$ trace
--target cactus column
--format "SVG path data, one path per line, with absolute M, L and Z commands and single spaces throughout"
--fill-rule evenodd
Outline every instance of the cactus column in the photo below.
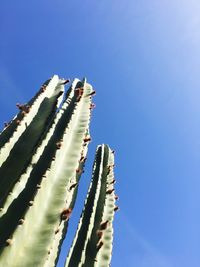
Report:
M 61 79 L 56 75 L 43 84 L 36 95 L 26 105 L 16 104 L 20 111 L 5 127 L 0 135 L 0 266 L 11 267 L 55 267 L 57 263 L 61 246 L 67 232 L 68 223 L 75 203 L 80 177 L 83 171 L 89 143 L 91 139 L 89 132 L 89 127 L 91 111 L 94 106 L 91 101 L 95 92 L 85 79 L 81 80 L 75 79 L 66 93 L 64 86 L 69 80 Z M 113 172 L 114 160 L 113 151 L 106 145 L 102 145 L 97 148 L 93 169 L 92 179 L 89 190 L 76 235 L 65 263 L 65 267 L 108 267 L 111 261 L 113 234 L 113 224 L 114 212 L 119 208 L 114 204 L 117 197 L 114 192 L 114 185 L 115 181 Z
M 115 183 L 113 171 L 114 163 L 114 155 L 110 148 L 106 145 L 101 145 L 97 149 L 93 170 L 93 175 L 84 209 L 82 213 L 77 232 L 68 256 L 67 258 L 65 267 L 92 267 L 109 266 L 111 258 L 113 234 L 113 229 L 112 222 L 113 224 L 114 212 L 119 208 L 114 204 L 117 197 L 114 192 L 114 183 Z

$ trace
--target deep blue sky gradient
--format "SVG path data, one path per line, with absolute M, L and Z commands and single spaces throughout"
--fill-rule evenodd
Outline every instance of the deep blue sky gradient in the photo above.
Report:
M 89 158 L 79 191 L 81 204 L 77 204 L 70 225 L 71 231 L 75 230 L 89 182 L 96 144 L 107 143 L 116 151 L 116 190 L 120 198 L 119 204 L 120 210 L 115 218 L 115 231 L 112 267 L 200 267 L 200 104 L 200 49 L 200 2 L 196 0 L 139 0 L 107 0 L 93 1 L 41 0 L 27 1 L 23 0 L 13 1 L 8 0 L 1 3 L 0 14 L 0 117 L 1 123 L 12 118 L 16 111 L 15 102 L 27 102 L 38 89 L 42 82 L 54 74 L 69 78 L 86 76 L 97 92 L 95 99 L 96 107 L 92 117 L 91 132 L 93 140 L 89 149 Z M 63 266 L 66 251 L 73 237 L 73 233 L 70 233 L 64 244 L 58 267 Z

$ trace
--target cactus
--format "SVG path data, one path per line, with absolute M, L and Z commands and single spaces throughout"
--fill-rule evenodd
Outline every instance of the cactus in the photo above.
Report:
M 113 231 L 112 222 L 116 208 L 115 204 L 114 181 L 113 169 L 114 163 L 114 157 L 110 148 L 106 145 L 101 145 L 97 149 L 93 170 L 93 177 L 90 186 L 85 205 L 73 243 L 66 261 L 65 267 L 75 267 L 81 266 L 86 267 L 91 266 L 109 266 L 111 258 Z
M 91 139 L 89 132 L 89 127 L 92 105 L 92 96 L 95 92 L 85 79 L 81 80 L 75 79 L 66 94 L 63 86 L 70 81 L 62 79 L 55 75 L 43 84 L 36 95 L 26 104 L 17 104 L 19 112 L 5 127 L 0 135 L 0 266 L 23 267 L 29 266 L 38 267 L 50 267 L 56 266 L 61 246 L 66 234 L 69 220 L 75 203 L 79 182 L 84 166 L 89 143 Z M 85 206 L 92 205 L 87 203 L 91 196 L 95 199 L 96 206 L 91 216 L 95 214 L 95 219 L 90 226 L 93 243 L 86 241 L 84 250 L 88 264 L 83 266 L 93 266 L 92 259 L 97 256 L 97 262 L 105 262 L 107 267 L 110 261 L 112 238 L 112 222 L 114 210 L 114 203 L 113 182 L 113 174 L 111 166 L 113 166 L 113 156 L 110 149 L 106 145 L 98 147 L 97 151 L 91 188 Z M 100 219 L 109 221 L 108 226 L 99 242 L 94 232 L 99 227 Z M 70 250 L 68 259 L 73 261 L 73 250 Z M 89 253 L 94 244 L 93 255 Z M 95 189 L 94 183 L 98 184 L 98 188 Z M 109 252 L 105 249 L 109 244 Z M 102 248 L 98 249 L 102 241 Z M 84 260 L 80 259 L 80 264 Z

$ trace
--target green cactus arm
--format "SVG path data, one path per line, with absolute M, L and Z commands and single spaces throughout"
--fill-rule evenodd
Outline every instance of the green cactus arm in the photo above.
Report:
M 7 247 L 2 248 L 0 260 L 0 265 L 5 266 L 25 266 L 42 266 L 48 256 L 48 252 L 50 248 L 48 245 L 54 239 L 55 231 L 59 226 L 62 216 L 62 208 L 68 208 L 72 200 L 70 197 L 72 184 L 79 162 L 80 154 L 85 143 L 83 140 L 87 129 L 90 117 L 90 111 L 91 99 L 90 94 L 92 90 L 91 86 L 85 83 L 83 96 L 79 99 L 73 114 L 71 119 L 65 129 L 63 139 L 63 145 L 56 152 L 55 159 L 46 173 L 46 179 L 43 178 L 33 200 L 33 206 L 29 207 L 24 215 L 24 224 L 16 228 L 12 235 L 12 245 Z M 41 160 L 35 165 L 36 173 L 41 167 Z M 22 202 L 24 200 L 21 193 L 17 200 Z M 64 125 L 62 119 L 60 125 Z M 11 212 L 10 207 L 7 212 L 7 213 Z M 58 132 L 61 130 L 58 126 Z M 14 262 L 10 261 L 15 258 Z M 33 223 L 35 220 L 37 223 Z M 47 207 L 47 202 L 49 203 Z
M 79 82 L 76 80 L 74 83 L 73 98 L 67 97 L 67 98 L 61 109 L 62 116 L 57 123 L 54 131 L 44 151 L 35 165 L 34 163 L 34 167 L 30 175 L 25 187 L 20 194 L 18 198 L 15 199 L 9 207 L 6 213 L 1 216 L 0 221 L 0 232 L 2 232 L 0 236 L 0 248 L 5 244 L 5 240 L 10 236 L 17 226 L 20 219 L 23 218 L 25 212 L 28 206 L 28 202 L 32 200 L 37 191 L 37 188 L 40 183 L 42 178 L 45 177 L 48 168 L 50 168 L 52 162 L 55 155 L 57 149 L 57 145 L 63 137 L 65 130 L 71 119 L 73 115 L 72 115 L 77 104 L 77 96 L 75 92 L 75 87 Z M 12 220 L 9 218 L 12 217 Z
M 34 151 L 39 143 L 41 138 L 46 130 L 50 121 L 54 118 L 56 110 L 57 105 L 60 97 L 63 92 L 63 87 L 59 86 L 54 87 L 50 87 L 51 90 L 49 94 L 49 97 L 45 97 L 42 102 L 37 113 L 30 124 L 26 128 L 23 133 L 19 132 L 15 132 L 20 135 L 16 143 L 12 148 L 6 160 L 2 165 L 0 169 L 0 207 L 2 208 L 4 202 L 8 194 L 12 189 L 14 185 L 18 180 L 21 175 L 25 170 L 31 160 L 31 155 Z M 10 140 L 10 143 L 14 142 L 14 140 Z M 48 85 L 47 87 L 47 93 L 48 91 Z M 29 114 L 28 112 L 27 116 L 28 118 Z
M 19 138 L 26 129 L 30 123 L 31 123 L 33 118 L 37 113 L 39 107 L 44 100 L 48 95 L 52 95 L 57 84 L 58 84 L 59 80 L 57 75 L 55 75 L 46 85 L 45 89 L 46 88 L 44 92 L 37 93 L 35 97 L 24 106 L 29 106 L 29 112 L 28 112 L 24 115 L 23 116 L 24 111 L 22 110 L 20 111 L 18 115 L 14 117 L 14 118 L 7 127 L 5 127 L 0 136 L 0 167 L 7 158 L 11 150 Z
M 34 154 L 33 155 L 30 163 L 24 172 L 20 177 L 17 182 L 12 189 L 12 192 L 6 196 L 4 203 L 1 208 L 0 213 L 0 217 L 4 214 L 5 214 L 8 208 L 11 204 L 14 199 L 16 199 L 25 187 L 26 184 L 31 172 L 41 156 L 51 137 L 52 136 L 58 122 L 62 115 L 63 110 L 61 108 L 57 113 L 52 123 L 47 130 L 45 134 L 45 136 L 41 143 L 37 148 Z M 67 99 L 66 103 L 66 107 L 68 107 L 74 94 L 73 90 L 76 84 L 76 80 L 72 85 L 72 86 L 67 92 L 66 99 Z M 60 98 L 60 102 L 61 102 L 63 98 Z M 58 103 L 58 108 L 60 104 L 61 103 Z M 60 84 L 61 82 L 63 80 L 60 80 Z
M 106 194 L 105 207 L 104 205 L 103 213 L 101 221 L 103 222 L 107 222 L 108 221 L 107 227 L 101 232 L 103 233 L 100 239 L 98 240 L 99 250 L 96 257 L 94 265 L 96 267 L 108 267 L 110 263 L 112 254 L 113 238 L 113 227 L 112 223 L 114 218 L 114 214 L 117 209 L 118 211 L 118 206 L 115 206 L 115 201 L 117 197 L 115 195 L 113 189 L 114 191 L 114 182 L 115 182 L 113 169 L 114 163 L 114 156 L 110 149 L 109 153 L 110 155 L 108 159 L 108 166 L 111 166 L 109 174 L 107 176 L 107 185 L 106 190 L 111 192 L 112 190 L 112 193 Z M 84 266 L 88 266 L 87 264 L 87 258 L 90 263 L 92 259 L 90 253 L 88 249 L 87 254 L 88 256 L 85 261 Z M 93 230 L 93 240 L 91 240 L 91 245 L 92 243 L 93 245 L 96 240 L 96 235 L 97 233 L 95 227 Z M 101 242 L 103 243 L 102 247 L 100 247 Z M 90 246 L 87 247 L 90 248 Z
M 71 248 L 66 261 L 65 267 L 74 267 L 83 266 L 87 267 L 96 266 L 109 266 L 111 258 L 112 242 L 112 223 L 114 215 L 115 204 L 114 185 L 113 179 L 114 179 L 113 173 L 114 159 L 113 153 L 107 145 L 101 145 L 97 149 L 93 170 L 93 176 L 85 204 L 84 210 L 82 213 L 79 225 Z M 101 223 L 106 223 L 105 229 L 101 230 Z M 103 256 L 99 256 L 101 251 Z M 108 239 L 108 233 L 110 234 Z

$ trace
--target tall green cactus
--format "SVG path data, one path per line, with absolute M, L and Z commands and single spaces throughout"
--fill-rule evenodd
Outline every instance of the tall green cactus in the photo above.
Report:
M 93 175 L 84 209 L 80 221 L 77 232 L 72 245 L 71 249 L 67 258 L 65 267 L 75 267 L 81 266 L 86 267 L 91 266 L 109 266 L 111 258 L 113 232 L 112 221 L 113 223 L 114 212 L 119 208 L 114 204 L 117 197 L 114 192 L 114 185 L 115 181 L 113 172 L 114 162 L 114 157 L 112 152 L 107 145 L 101 145 L 97 149 L 93 170 Z
M 15 267 L 50 267 L 56 265 L 62 243 L 67 231 L 68 221 L 75 203 L 79 181 L 85 162 L 88 144 L 91 139 L 89 133 L 89 125 L 92 106 L 92 96 L 94 92 L 91 86 L 85 81 L 74 80 L 69 90 L 64 94 L 64 85 L 69 81 L 61 79 L 57 76 L 53 77 L 42 85 L 39 91 L 31 101 L 24 105 L 16 104 L 20 110 L 19 114 L 6 124 L 0 136 L 0 266 Z M 100 212 L 103 220 L 109 211 L 111 215 L 107 220 L 112 221 L 114 208 L 110 209 L 111 201 L 114 206 L 113 193 L 109 194 L 105 190 L 113 190 L 106 185 L 112 177 L 108 172 L 108 166 L 113 165 L 110 150 L 107 146 L 101 146 L 97 151 L 95 168 L 101 170 L 97 176 L 102 180 L 96 183 L 101 185 L 102 189 L 95 189 L 89 193 L 88 198 L 92 195 L 98 201 L 95 213 L 99 215 L 90 224 L 91 229 L 99 227 Z M 88 264 L 83 266 L 93 266 L 88 251 L 93 247 L 86 238 L 86 252 Z M 93 254 L 97 255 L 97 262 L 103 261 L 105 255 L 97 251 L 99 243 L 94 246 Z M 110 255 L 106 261 L 108 266 L 110 259 Z M 93 232 L 92 237 L 95 241 L 96 236 Z M 112 232 L 111 222 L 108 228 Z M 93 177 L 93 185 L 97 178 Z M 109 187 L 113 186 L 111 180 Z M 86 205 L 93 205 L 92 202 Z M 77 265 L 68 265 L 74 267 Z

